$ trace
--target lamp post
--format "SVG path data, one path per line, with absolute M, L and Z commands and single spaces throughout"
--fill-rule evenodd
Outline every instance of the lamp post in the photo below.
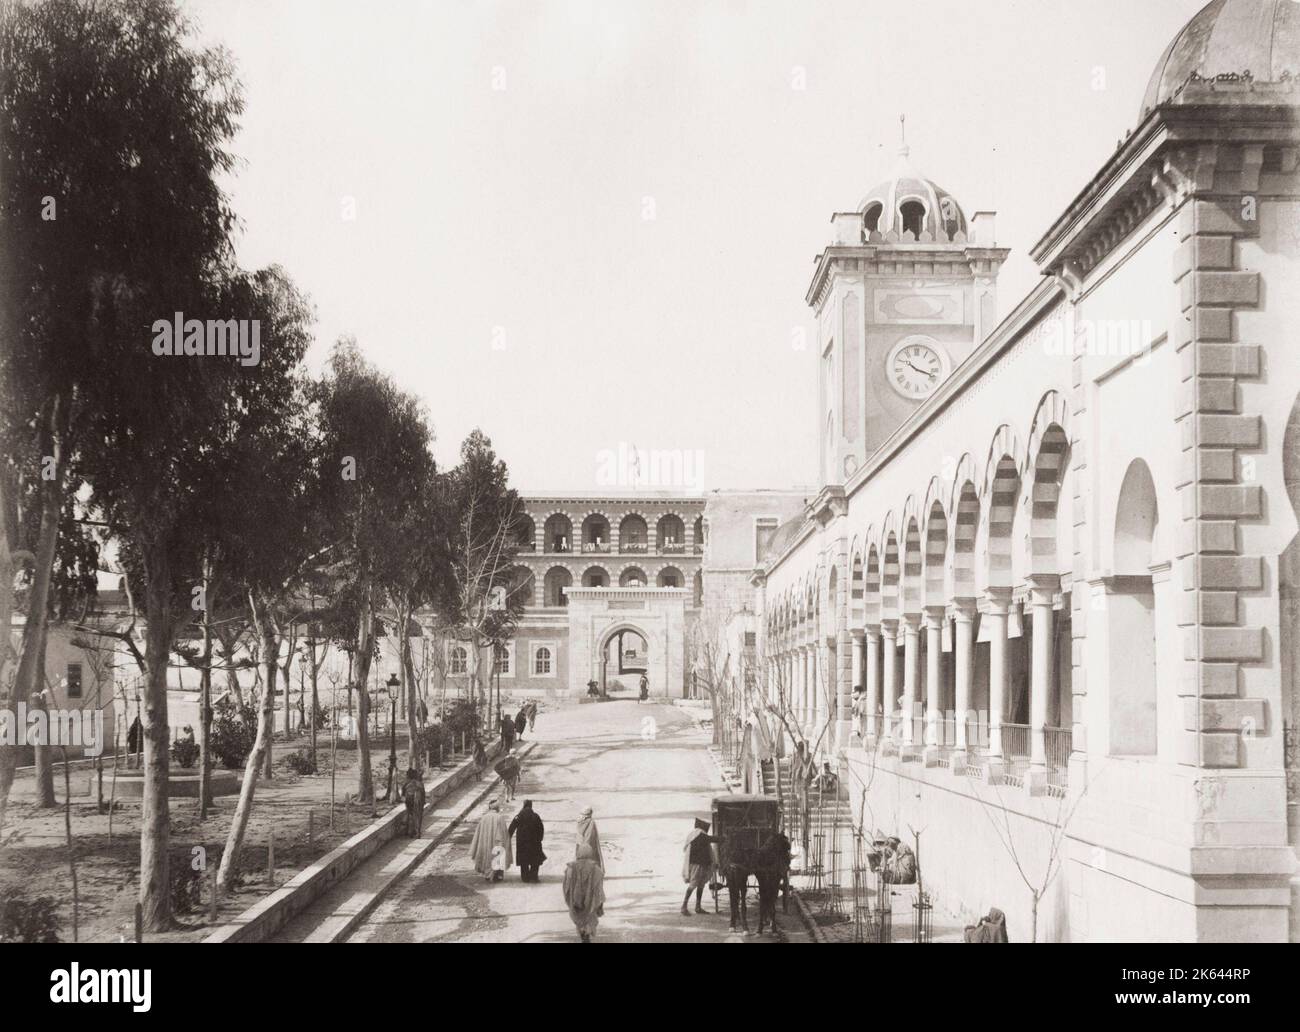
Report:
M 400 684 L 398 677 L 394 672 L 385 684 L 391 703 L 390 732 L 390 797 L 396 768 L 396 738 L 395 740 L 397 702 Z

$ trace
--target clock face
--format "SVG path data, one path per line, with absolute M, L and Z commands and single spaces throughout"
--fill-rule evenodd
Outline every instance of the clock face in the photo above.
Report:
M 938 347 L 926 341 L 910 338 L 901 342 L 890 353 L 887 370 L 891 386 L 902 395 L 910 399 L 920 399 L 928 396 L 946 376 L 947 366 L 944 356 Z

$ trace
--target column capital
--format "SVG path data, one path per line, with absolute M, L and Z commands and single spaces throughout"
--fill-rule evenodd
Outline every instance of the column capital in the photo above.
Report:
M 866 628 L 849 628 L 849 636 L 855 641 L 860 641 L 864 639 L 867 633 Z
M 978 607 L 978 599 L 971 597 L 959 597 L 953 599 L 950 603 L 954 618 L 958 622 L 972 622 Z
M 1012 589 L 1007 587 L 990 587 L 985 589 L 984 602 L 988 611 L 998 615 L 1006 615 L 1012 598 Z
M 896 637 L 900 621 L 894 618 L 881 619 L 880 626 L 882 636 L 893 638 Z
M 924 618 L 926 629 L 940 629 L 946 615 L 946 606 L 942 605 L 931 605 L 924 608 Z
M 1036 605 L 1052 604 L 1055 595 L 1059 592 L 1061 580 L 1060 576 L 1056 574 L 1035 574 L 1026 578 L 1031 590 L 1030 598 L 1031 604 Z
M 922 617 L 922 613 L 904 613 L 899 622 L 904 625 L 907 630 L 916 631 L 920 628 Z

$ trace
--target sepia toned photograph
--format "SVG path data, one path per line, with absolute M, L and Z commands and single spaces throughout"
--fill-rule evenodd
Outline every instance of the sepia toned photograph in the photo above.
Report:
M 174 1017 L 194 1005 L 191 943 L 1107 944 L 1082 958 L 1080 1008 L 1228 1010 L 1287 999 L 1278 954 L 1249 946 L 1300 942 L 1300 10 L 1297 0 L 81 0 L 0 0 L 0 623 L 0 943 L 55 945 L 8 953 L 34 1006 Z M 953 977 L 984 997 L 1008 962 L 970 954 L 923 963 L 856 956 L 899 990 Z M 303 953 L 278 951 L 311 1012 L 341 1016 Z M 244 954 L 205 952 L 214 987 L 248 966 Z M 394 955 L 367 953 L 373 979 L 392 979 Z M 1061 962 L 1039 957 L 1021 975 L 1058 979 Z

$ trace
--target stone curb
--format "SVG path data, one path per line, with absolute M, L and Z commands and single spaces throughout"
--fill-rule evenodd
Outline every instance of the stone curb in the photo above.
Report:
M 482 790 L 476 793 L 470 801 L 460 807 L 454 815 L 448 818 L 444 826 L 415 852 L 404 859 L 398 867 L 387 869 L 383 881 L 340 921 L 336 915 L 326 920 L 318 931 L 301 940 L 307 943 L 333 943 L 343 941 L 369 916 L 396 882 L 405 877 L 454 831 L 475 807 L 495 791 L 500 783 L 500 776 L 493 776 Z M 521 757 L 529 755 L 537 743 L 528 743 L 514 755 Z M 348 903 L 354 904 L 359 897 L 355 896 Z
M 402 807 L 395 808 L 301 871 L 282 887 L 264 897 L 229 922 L 219 927 L 201 941 L 205 943 L 256 942 L 269 939 L 335 884 L 350 874 L 398 834 L 406 813 Z M 470 756 L 429 790 L 424 814 L 428 817 L 437 803 L 463 784 L 477 770 Z M 499 753 L 499 741 L 487 748 L 489 762 Z M 499 779 L 494 776 L 489 787 L 489 791 Z

